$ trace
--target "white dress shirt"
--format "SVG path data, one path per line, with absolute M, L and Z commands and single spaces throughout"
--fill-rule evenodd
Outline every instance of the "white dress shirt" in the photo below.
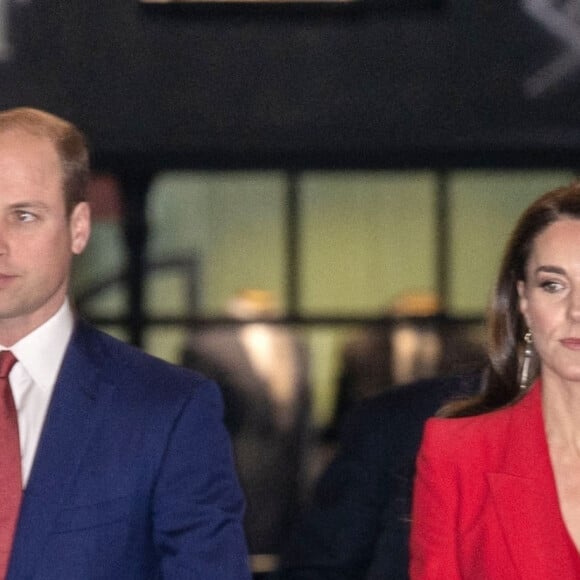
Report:
M 74 328 L 74 318 L 69 304 L 67 300 L 53 317 L 9 348 L 0 345 L 0 350 L 11 350 L 18 360 L 9 374 L 9 378 L 17 412 L 22 462 L 22 474 L 23 486 L 26 487 L 50 401 L 65 352 Z

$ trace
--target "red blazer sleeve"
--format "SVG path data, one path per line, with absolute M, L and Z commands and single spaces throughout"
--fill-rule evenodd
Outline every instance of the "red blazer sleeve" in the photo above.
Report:
M 427 421 L 417 461 L 417 468 L 414 486 L 410 546 L 410 580 L 453 580 L 461 578 L 459 568 L 457 547 L 458 543 L 457 523 L 458 519 L 458 486 L 456 469 L 444 451 L 449 448 L 446 441 L 448 430 L 438 428 L 447 421 L 436 419 Z

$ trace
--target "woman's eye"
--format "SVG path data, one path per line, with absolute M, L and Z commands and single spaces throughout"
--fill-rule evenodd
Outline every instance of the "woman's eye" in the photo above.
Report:
M 560 290 L 563 286 L 560 282 L 552 281 L 545 281 L 540 284 L 540 285 L 542 289 L 549 293 L 554 293 Z

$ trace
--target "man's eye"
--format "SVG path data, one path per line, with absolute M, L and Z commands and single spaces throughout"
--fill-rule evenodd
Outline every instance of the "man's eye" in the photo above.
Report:
M 18 211 L 16 215 L 19 222 L 29 222 L 33 221 L 37 218 L 36 217 L 33 213 L 26 211 Z

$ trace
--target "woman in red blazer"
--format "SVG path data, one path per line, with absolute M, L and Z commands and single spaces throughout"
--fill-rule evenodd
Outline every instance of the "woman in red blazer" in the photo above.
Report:
M 437 418 L 427 421 L 417 462 L 412 516 L 410 576 L 412 580 L 498 579 L 561 580 L 580 578 L 580 354 L 580 182 L 548 193 L 534 202 L 521 217 L 508 244 L 498 278 L 490 316 L 490 364 L 482 392 L 469 400 L 449 404 Z

